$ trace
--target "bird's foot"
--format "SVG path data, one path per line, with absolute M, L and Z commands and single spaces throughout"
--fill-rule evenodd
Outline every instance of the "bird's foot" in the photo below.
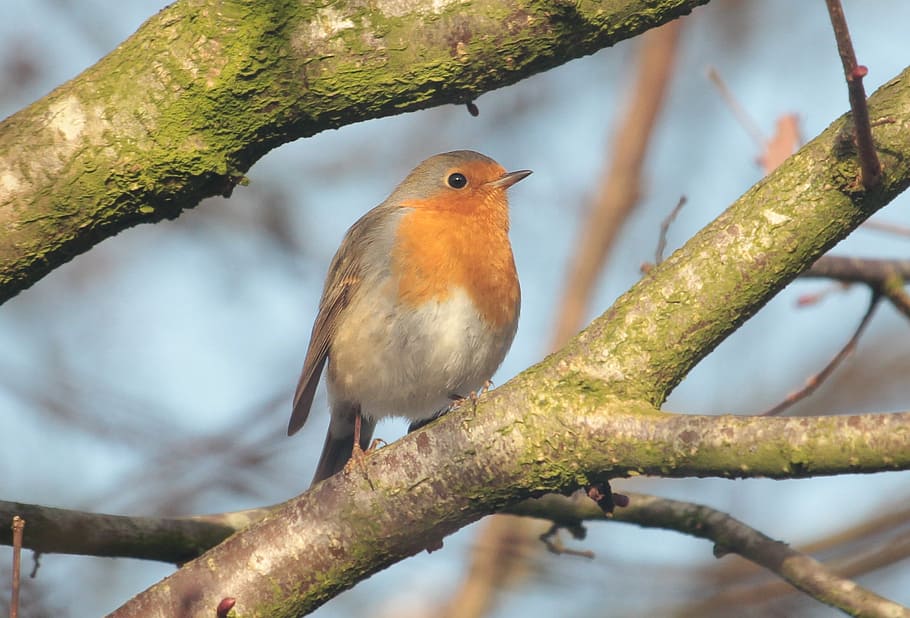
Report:
M 478 399 L 485 394 L 492 388 L 493 384 L 492 380 L 487 380 L 479 391 L 471 391 L 467 397 L 456 395 L 452 395 L 452 402 L 449 407 L 449 410 L 455 409 L 461 406 L 465 401 L 470 401 L 472 408 L 472 412 L 476 412 L 476 408 Z
M 387 446 L 387 442 L 380 438 L 375 438 L 365 451 L 360 445 L 359 442 L 355 442 L 352 449 L 351 457 L 345 465 L 344 470 L 345 474 L 352 473 L 355 467 L 360 471 L 369 484 L 371 489 L 375 489 L 367 470 L 366 463 L 367 457 L 373 454 L 381 446 Z

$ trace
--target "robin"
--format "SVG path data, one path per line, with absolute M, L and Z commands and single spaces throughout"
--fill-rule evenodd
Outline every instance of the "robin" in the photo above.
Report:
M 505 357 L 516 332 L 520 306 L 520 289 L 509 239 L 507 189 L 532 173 L 527 170 L 508 172 L 495 161 L 474 151 L 455 151 L 433 156 L 419 164 L 385 201 L 365 214 L 348 230 L 330 266 L 294 400 L 287 435 L 296 433 L 307 419 L 322 370 L 328 362 L 327 383 L 331 420 L 313 484 L 339 472 L 353 455 L 360 456 L 369 446 L 376 422 L 383 417 L 402 416 L 411 421 L 410 432 L 437 417 L 457 401 L 484 387 Z

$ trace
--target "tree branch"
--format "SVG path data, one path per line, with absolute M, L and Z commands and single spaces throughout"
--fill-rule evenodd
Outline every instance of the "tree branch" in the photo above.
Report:
M 58 553 L 151 560 L 180 564 L 196 557 L 213 547 L 238 530 L 261 518 L 268 512 L 267 508 L 208 516 L 204 515 L 178 518 L 122 516 L 55 508 L 23 503 L 0 501 L 0 516 L 20 516 L 28 522 L 28 533 L 25 537 L 23 547 L 42 553 Z M 0 530 L 0 544 L 8 545 L 13 542 L 9 530 Z
M 616 512 L 616 520 L 648 527 L 677 530 L 683 533 L 713 541 L 715 545 L 715 555 L 720 558 L 729 553 L 735 553 L 777 574 L 796 588 L 824 603 L 842 610 L 852 616 L 910 618 L 910 611 L 898 604 L 882 597 L 850 580 L 842 578 L 811 557 L 770 538 L 728 515 L 707 506 L 637 494 L 630 494 L 630 506 Z
M 210 615 L 223 596 L 235 597 L 238 611 L 279 617 L 305 614 L 364 577 L 406 557 L 439 545 L 449 533 L 505 506 L 543 493 L 571 491 L 580 485 L 625 475 L 702 476 L 796 478 L 834 473 L 910 469 L 910 414 L 802 418 L 708 417 L 662 414 L 646 406 L 582 395 L 556 411 L 549 397 L 532 396 L 514 381 L 481 400 L 476 411 L 459 409 L 366 459 L 368 481 L 359 469 L 332 477 L 279 508 L 123 606 L 114 616 Z M 752 449 L 730 448 L 735 444 L 754 444 Z
M 877 127 L 876 136 L 886 171 L 876 192 L 866 192 L 856 185 L 853 168 L 853 142 L 846 117 L 842 117 L 749 190 L 727 210 L 647 275 L 561 352 L 566 365 L 551 365 L 564 371 L 571 366 L 579 385 L 606 390 L 619 397 L 646 400 L 658 406 L 682 378 L 705 356 L 780 290 L 859 224 L 910 185 L 910 143 L 903 137 L 910 128 L 910 70 L 906 69 L 869 98 L 870 110 L 877 115 L 893 117 L 894 123 Z
M 869 70 L 864 66 L 858 65 L 842 6 L 840 0 L 826 0 L 827 5 L 839 52 L 843 65 L 855 130 L 855 136 L 861 173 L 860 178 L 863 186 L 868 190 L 874 189 L 879 182 L 882 170 L 872 135 L 870 118 L 866 103 L 865 91 L 862 80 Z
M 519 507 L 502 508 L 523 498 L 552 491 L 564 493 L 582 485 L 620 476 L 655 475 L 670 477 L 804 478 L 814 476 L 910 469 L 910 453 L 904 448 L 910 436 L 910 413 L 899 414 L 773 419 L 754 417 L 673 415 L 619 402 L 578 401 L 578 406 L 555 413 L 545 404 L 526 402 L 516 388 L 502 387 L 485 407 L 509 412 L 479 414 L 463 427 L 467 414 L 453 412 L 414 445 L 420 452 L 421 484 L 448 474 L 460 475 L 458 465 L 453 466 L 451 454 L 465 452 L 471 441 L 483 442 L 484 446 L 469 448 L 496 451 L 495 459 L 479 453 L 477 475 L 496 474 L 495 485 L 509 484 L 512 498 L 502 503 L 487 503 L 469 479 L 459 481 L 478 506 L 475 517 L 501 510 L 527 516 L 544 516 L 566 526 L 575 523 L 573 511 L 557 517 L 559 502 L 549 503 L 547 497 Z M 0 500 L 0 519 L 19 515 L 30 523 L 23 547 L 45 553 L 66 553 L 112 557 L 125 557 L 181 563 L 218 544 L 229 535 L 281 509 L 281 505 L 231 513 L 174 518 L 139 517 L 90 513 Z M 412 475 L 405 467 L 418 453 L 398 451 L 398 441 L 368 459 L 371 481 L 393 476 L 393 485 Z M 535 471 L 517 480 L 529 458 L 542 458 Z M 0 545 L 13 542 L 9 529 L 0 529 Z M 356 473 L 343 481 L 356 486 L 366 481 Z M 406 506 L 420 497 L 391 496 Z M 732 444 L 756 444 L 747 455 Z M 456 491 L 455 485 L 447 485 L 446 494 Z M 509 437 L 493 439 L 498 431 Z M 521 428 L 522 423 L 533 423 L 533 428 Z M 503 491 L 485 483 L 491 492 Z M 539 477 L 550 478 L 545 487 Z M 465 505 L 453 503 L 453 508 L 463 509 Z M 387 492 L 377 484 L 377 493 Z
M 5 301 L 69 259 L 129 226 L 173 217 L 210 195 L 229 195 L 253 163 L 278 145 L 346 124 L 447 103 L 464 103 L 482 94 L 618 42 L 687 13 L 708 0 L 627 0 L 612 3 L 515 0 L 378 1 L 365 11 L 361 2 L 338 0 L 318 5 L 282 0 L 260 3 L 214 0 L 180 0 L 163 9 L 109 55 L 71 81 L 0 124 L 0 301 Z
M 863 283 L 873 287 L 882 287 L 891 279 L 896 277 L 905 280 L 910 280 L 910 260 L 859 258 L 829 255 L 825 255 L 802 274 L 801 278 L 819 278 L 832 279 L 846 283 Z

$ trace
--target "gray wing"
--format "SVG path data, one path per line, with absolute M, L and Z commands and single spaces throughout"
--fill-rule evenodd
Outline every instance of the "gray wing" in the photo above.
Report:
M 330 345 L 342 315 L 350 303 L 350 299 L 362 283 L 362 266 L 365 254 L 372 254 L 368 249 L 375 246 L 374 237 L 383 219 L 381 206 L 368 212 L 349 229 L 331 264 L 313 328 L 302 371 L 294 398 L 292 414 L 288 426 L 288 436 L 293 435 L 303 426 L 308 416 L 319 380 L 330 353 Z

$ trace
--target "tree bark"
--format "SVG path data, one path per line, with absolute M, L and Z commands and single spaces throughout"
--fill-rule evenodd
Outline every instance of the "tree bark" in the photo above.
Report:
M 605 5 L 597 1 L 463 0 L 383 0 L 369 5 L 347 0 L 316 4 L 284 0 L 251 3 L 238 0 L 178 0 L 153 17 L 118 48 L 82 74 L 0 124 L 0 294 L 2 303 L 58 266 L 129 226 L 175 217 L 207 196 L 230 194 L 252 164 L 270 150 L 286 142 L 351 123 L 447 103 L 463 104 L 487 92 L 611 45 L 687 13 L 708 0 L 626 0 Z

